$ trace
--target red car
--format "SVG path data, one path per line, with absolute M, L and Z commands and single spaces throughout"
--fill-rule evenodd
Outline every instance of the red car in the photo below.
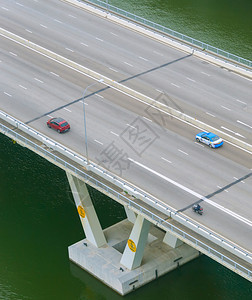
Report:
M 66 131 L 70 130 L 70 124 L 69 126 L 68 122 L 61 118 L 52 118 L 47 121 L 47 125 L 49 128 L 53 128 L 53 129 L 57 130 L 58 133 L 66 132 Z

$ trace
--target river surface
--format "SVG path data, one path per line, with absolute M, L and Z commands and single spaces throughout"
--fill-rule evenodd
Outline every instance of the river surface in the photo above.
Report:
M 213 299 L 242 300 L 252 299 L 252 284 L 204 255 L 193 261 L 128 295 L 123 298 L 88 274 L 69 262 L 67 248 L 70 245 L 84 238 L 81 226 L 64 171 L 0 134 L 0 300 L 52 300 L 56 299 L 69 300 L 77 300 L 158 299 Z M 252 59 L 252 20 L 251 16 L 252 8 L 252 0 L 241 0 L 237 1 L 229 0 L 174 0 L 168 1 L 148 0 L 138 1 L 126 0 L 122 1 L 114 0 L 110 3 L 178 31 L 248 59 Z M 125 218 L 124 209 L 117 203 L 94 190 L 89 189 L 103 229 Z

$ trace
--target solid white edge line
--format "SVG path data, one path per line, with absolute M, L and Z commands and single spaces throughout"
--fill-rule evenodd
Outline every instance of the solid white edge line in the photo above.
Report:
M 241 216 L 222 206 L 216 203 L 202 195 L 194 191 L 175 181 L 169 178 L 138 162 L 130 158 L 127 158 L 135 164 L 141 167 L 155 175 L 165 180 L 188 193 L 194 196 L 199 199 L 201 199 L 213 206 L 219 209 L 235 218 L 244 223 L 252 227 L 252 221 L 249 220 Z

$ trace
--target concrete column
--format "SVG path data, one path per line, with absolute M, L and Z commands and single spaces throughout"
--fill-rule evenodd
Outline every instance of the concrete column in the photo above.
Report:
M 150 227 L 150 222 L 145 219 L 140 215 L 138 215 L 135 222 L 129 238 L 122 256 L 120 263 L 130 270 L 134 269 L 140 266 L 143 256 L 145 246 L 147 241 L 149 229 Z
M 66 172 L 67 176 L 72 192 L 74 199 L 79 215 L 87 240 L 91 243 L 98 248 L 106 244 L 106 240 L 99 221 L 97 216 L 88 191 L 85 182 L 84 182 L 73 176 L 70 173 Z
M 134 224 L 136 220 L 137 214 L 133 211 L 130 209 L 129 208 L 129 207 L 125 205 L 124 207 L 127 217 L 127 218 L 130 222 Z
M 175 248 L 176 248 L 183 244 L 183 242 L 179 239 L 173 235 L 168 232 L 167 231 L 164 237 L 163 242 L 170 246 L 170 247 Z

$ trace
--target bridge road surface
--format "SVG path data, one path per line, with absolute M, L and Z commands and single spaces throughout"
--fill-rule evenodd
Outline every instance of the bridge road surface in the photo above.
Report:
M 43 1 L 24 0 L 18 1 L 2 0 L 0 8 L 0 23 L 1 27 L 87 67 L 126 85 L 155 99 L 159 98 L 161 93 L 165 93 L 175 101 L 180 110 L 241 139 L 252 144 L 251 128 L 252 130 L 251 116 L 252 110 L 251 81 L 231 72 L 198 59 L 187 53 L 181 52 L 166 45 L 127 29 L 123 27 L 59 0 Z M 222 119 L 223 123 L 219 124 L 217 118 Z
M 95 86 L 91 87 L 87 94 L 94 94 L 86 98 L 86 108 L 89 158 L 94 161 L 102 163 L 103 153 L 112 142 L 129 158 L 130 165 L 120 175 L 125 179 L 142 188 L 175 209 L 182 210 L 184 214 L 230 240 L 248 251 L 252 250 L 251 229 L 251 196 L 252 192 L 251 177 L 251 155 L 227 143 L 221 149 L 211 149 L 195 142 L 194 137 L 198 130 L 172 118 L 166 118 L 166 122 L 161 126 L 150 119 L 146 112 L 149 107 L 121 93 L 99 83 Z M 78 101 L 82 96 L 83 88 L 95 81 L 72 69 L 64 66 L 7 39 L 0 37 L 1 47 L 0 52 L 1 68 L 0 77 L 1 87 L 0 108 L 43 133 L 77 152 L 85 155 L 82 102 Z M 140 150 L 133 145 L 127 137 L 128 130 L 137 124 L 144 124 L 152 132 L 153 142 L 140 154 L 135 152 Z M 60 134 L 47 128 L 46 123 L 51 110 L 64 106 L 51 116 L 60 115 L 68 120 L 72 126 L 71 131 L 65 134 Z M 213 202 L 203 203 L 205 212 L 203 217 L 195 214 L 187 207 L 198 201 L 198 194 L 205 196 L 213 194 L 208 198 Z M 111 171 L 118 173 L 116 167 L 110 166 Z M 43 116 L 32 122 L 28 122 L 39 116 Z M 225 208 L 230 210 L 230 214 L 226 212 Z M 236 213 L 240 216 L 234 216 L 232 212 Z M 244 176 L 249 176 L 243 180 Z

